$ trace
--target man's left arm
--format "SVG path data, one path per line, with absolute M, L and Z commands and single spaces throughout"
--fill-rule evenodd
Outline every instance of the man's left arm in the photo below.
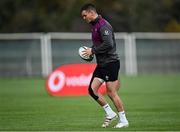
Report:
M 92 49 L 92 53 L 97 54 L 105 53 L 106 52 L 110 49 L 113 48 L 113 34 L 112 30 L 108 27 L 106 26 L 104 26 L 100 28 L 100 34 L 102 39 L 102 43 L 101 44 L 97 46 L 93 46 Z

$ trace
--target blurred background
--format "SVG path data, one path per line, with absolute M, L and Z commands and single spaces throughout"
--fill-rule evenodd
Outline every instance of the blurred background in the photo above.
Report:
M 80 9 L 83 4 L 87 3 L 91 3 L 95 4 L 99 13 L 111 23 L 116 33 L 117 49 L 121 59 L 121 73 L 128 75 L 135 75 L 143 73 L 180 73 L 180 34 L 178 33 L 180 30 L 180 0 L 151 0 L 147 1 L 141 0 L 114 0 L 110 1 L 104 0 L 66 0 L 66 2 L 58 0 L 33 0 L 29 1 L 19 0 L 1 0 L 0 4 L 0 76 L 45 76 L 45 77 L 60 65 L 70 63 L 83 63 L 83 61 L 79 59 L 77 52 L 79 47 L 83 45 L 90 46 L 91 44 L 91 38 L 89 25 L 83 21 L 80 15 Z
M 81 20 L 80 15 L 80 10 L 81 6 L 85 3 L 91 3 L 95 4 L 97 8 L 99 13 L 105 18 L 113 25 L 115 32 L 180 32 L 180 23 L 179 25 L 180 17 L 180 0 L 151 0 L 147 1 L 141 0 L 114 0 L 110 1 L 106 0 L 66 0 L 65 2 L 60 0 L 33 0 L 29 1 L 19 0 L 14 1 L 12 0 L 1 0 L 0 5 L 0 33 L 9 33 L 39 32 L 89 32 L 88 25 Z
M 130 127 L 122 130 L 133 131 L 180 131 L 180 97 L 180 32 L 180 0 L 0 0 L 0 131 L 7 131 L 11 130 L 22 131 L 38 131 L 49 131 L 56 130 L 73 131 L 71 130 L 82 131 L 105 131 L 100 127 L 105 112 L 88 96 L 56 97 L 49 96 L 45 87 L 47 76 L 58 67 L 66 64 L 79 63 L 87 63 L 78 56 L 78 50 L 80 46 L 92 46 L 90 29 L 89 25 L 82 20 L 80 13 L 81 6 L 86 3 L 92 3 L 96 6 L 99 13 L 110 22 L 114 29 L 117 46 L 117 51 L 120 57 L 121 63 L 120 77 L 122 83 L 119 92 L 124 103 L 128 118 L 130 123 Z M 116 131 L 111 128 L 107 128 L 108 131 Z M 77 90 L 77 88 L 72 87 L 72 90 Z M 111 102 L 107 99 L 113 107 Z

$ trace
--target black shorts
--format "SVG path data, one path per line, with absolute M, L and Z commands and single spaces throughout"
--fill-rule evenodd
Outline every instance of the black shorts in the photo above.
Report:
M 120 67 L 120 62 L 118 59 L 118 61 L 107 63 L 105 66 L 101 67 L 97 66 L 94 71 L 93 76 L 93 78 L 96 77 L 104 80 L 105 82 L 118 80 L 118 76 Z

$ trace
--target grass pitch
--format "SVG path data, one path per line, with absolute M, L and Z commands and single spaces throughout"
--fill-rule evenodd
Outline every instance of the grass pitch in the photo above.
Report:
M 18 131 L 29 131 L 33 130 L 40 131 L 119 131 L 119 129 L 107 128 L 101 128 L 101 124 L 103 120 L 104 116 L 104 112 L 93 99 L 88 96 L 80 97 L 52 97 L 47 94 L 45 88 L 45 80 L 36 78 L 30 79 L 4 79 L 0 78 L 0 130 L 3 131 L 13 130 Z M 121 130 L 126 131 L 173 131 L 180 130 L 180 75 L 152 75 L 148 76 L 128 77 L 121 77 L 122 84 L 119 93 L 124 103 L 125 108 L 126 112 L 130 125 L 128 128 L 124 128 Z M 117 119 L 116 121 L 113 123 L 117 123 Z

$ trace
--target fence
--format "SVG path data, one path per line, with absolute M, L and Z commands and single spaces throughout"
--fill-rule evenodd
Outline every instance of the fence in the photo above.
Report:
M 46 77 L 52 70 L 61 65 L 71 63 L 83 63 L 84 61 L 79 58 L 78 53 L 78 48 L 83 45 L 90 46 L 91 44 L 91 37 L 90 33 L 49 33 L 45 34 L 41 33 L 25 33 L 23 34 L 0 34 L 0 76 L 42 76 Z M 180 73 L 180 34 L 176 33 L 134 33 L 130 34 L 126 33 L 117 33 L 115 34 L 117 45 L 117 51 L 119 54 L 121 61 L 121 74 L 131 75 L 157 73 Z

